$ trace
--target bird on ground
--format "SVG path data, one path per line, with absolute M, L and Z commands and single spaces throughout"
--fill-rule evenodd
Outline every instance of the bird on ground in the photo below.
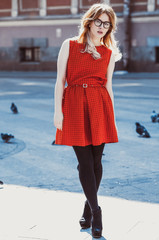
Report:
M 4 142 L 7 143 L 8 143 L 11 138 L 14 138 L 14 136 L 10 134 L 4 133 L 6 134 L 1 133 L 1 137 Z
M 155 112 L 157 111 L 153 110 L 151 114 L 151 121 L 154 122 L 159 122 L 159 114 Z
M 12 103 L 10 108 L 14 114 L 17 114 L 18 112 L 17 106 L 13 103 Z
M 150 138 L 151 137 L 146 128 L 143 126 L 138 122 L 134 123 L 136 124 L 136 131 L 141 137 Z

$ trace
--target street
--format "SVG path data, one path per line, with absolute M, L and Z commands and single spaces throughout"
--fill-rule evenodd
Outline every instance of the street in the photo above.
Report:
M 0 226 L 1 224 L 0 240 L 38 239 L 45 240 L 58 240 L 71 239 L 82 240 L 86 239 L 93 240 L 90 229 L 81 230 L 78 222 L 81 215 L 85 199 L 78 179 L 77 162 L 75 155 L 71 147 L 52 145 L 56 131 L 53 125 L 54 101 L 53 102 L 56 73 L 39 72 L 21 73 L 0 72 L 0 132 L 15 135 L 8 144 L 0 139 L 0 179 L 4 184 L 0 185 L 1 213 Z M 159 240 L 158 226 L 159 206 L 158 194 L 159 190 L 159 159 L 158 155 L 159 131 L 159 123 L 152 123 L 150 117 L 152 110 L 159 112 L 159 74 L 114 74 L 113 85 L 115 101 L 115 111 L 120 143 L 109 144 L 105 146 L 103 158 L 103 177 L 99 192 L 99 203 L 102 208 L 103 228 L 103 236 L 100 240 Z M 135 131 L 135 124 L 136 120 L 145 126 L 152 138 L 141 138 Z M 14 115 L 10 109 L 12 101 L 17 105 L 19 113 Z
M 70 192 L 82 192 L 78 177 L 76 157 L 71 147 L 51 145 L 55 137 L 56 130 L 53 124 L 54 103 L 53 99 L 54 93 L 54 86 L 56 77 L 56 73 L 14 73 L 4 73 L 2 72 L 0 76 L 0 132 L 12 134 L 15 138 L 10 140 L 12 142 L 7 144 L 0 140 L 0 179 L 6 184 L 10 184 L 56 190 L 62 190 Z M 120 76 L 116 74 L 113 79 L 113 86 L 115 102 L 115 112 L 119 138 L 119 143 L 105 145 L 103 160 L 103 177 L 99 192 L 100 195 L 154 203 L 159 203 L 158 193 L 159 191 L 159 152 L 158 148 L 159 140 L 159 123 L 152 123 L 150 117 L 152 110 L 159 112 L 159 75 L 150 79 L 146 74 L 138 77 L 137 75 Z M 139 122 L 146 127 L 152 138 L 141 138 L 135 131 L 135 122 Z M 10 109 L 10 106 L 13 101 L 19 109 L 19 114 L 13 114 Z

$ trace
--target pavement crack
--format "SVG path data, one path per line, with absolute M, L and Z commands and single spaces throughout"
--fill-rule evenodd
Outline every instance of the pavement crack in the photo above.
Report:
M 127 232 L 128 233 L 132 231 L 140 222 L 140 221 L 136 222 Z
M 32 229 L 36 227 L 38 225 L 35 225 L 30 228 L 28 229 Z

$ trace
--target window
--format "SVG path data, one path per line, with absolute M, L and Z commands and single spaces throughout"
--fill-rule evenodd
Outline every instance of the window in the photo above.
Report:
M 155 47 L 155 51 L 156 59 L 156 63 L 159 63 L 159 47 Z
M 20 61 L 23 62 L 39 62 L 40 60 L 40 48 L 38 47 L 33 47 L 29 48 L 20 48 Z

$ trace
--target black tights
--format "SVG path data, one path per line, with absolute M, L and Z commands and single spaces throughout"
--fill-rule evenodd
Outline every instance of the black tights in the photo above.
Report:
M 101 164 L 102 155 L 104 148 L 104 142 L 103 144 L 96 146 L 90 145 L 82 147 L 83 146 L 73 146 L 73 148 L 77 157 L 79 165 L 78 164 L 79 175 L 80 181 L 89 204 L 92 210 L 94 210 L 98 209 L 98 207 L 97 192 L 101 181 L 102 175 L 102 162 Z

